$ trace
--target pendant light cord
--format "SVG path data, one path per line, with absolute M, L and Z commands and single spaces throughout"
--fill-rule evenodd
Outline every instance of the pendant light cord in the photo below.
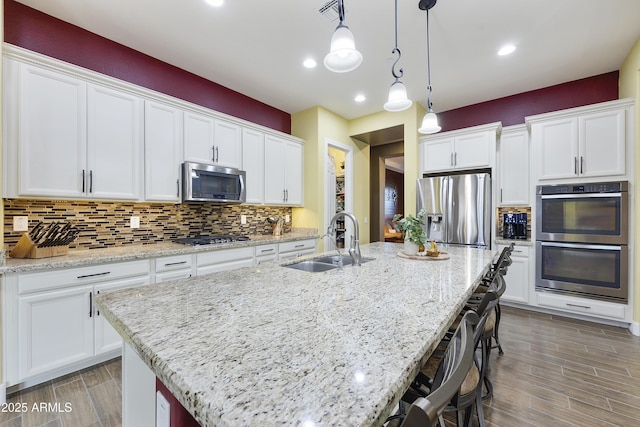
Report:
M 426 10 L 426 22 L 427 44 L 427 62 L 428 84 L 427 88 L 428 92 L 428 100 L 427 104 L 428 108 L 428 111 L 432 111 L 431 93 L 432 93 L 431 79 L 430 66 L 430 47 L 429 26 L 429 9 Z
M 397 80 L 403 76 L 403 69 L 401 68 L 396 72 L 395 68 L 397 64 L 401 58 L 401 52 L 398 46 L 398 23 L 397 25 L 398 19 L 398 2 L 399 1 L 395 0 L 395 46 L 393 50 L 392 49 L 392 54 L 398 53 L 398 57 L 392 65 L 392 73 L 393 77 Z

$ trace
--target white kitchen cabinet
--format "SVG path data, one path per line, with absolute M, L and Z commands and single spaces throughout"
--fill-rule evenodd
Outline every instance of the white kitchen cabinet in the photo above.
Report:
M 436 135 L 431 135 L 420 138 L 420 175 L 437 172 L 486 168 L 492 168 L 495 164 L 497 131 L 501 128 L 499 122 L 444 133 Z
M 10 170 L 17 167 L 17 171 L 13 171 L 6 185 L 15 187 L 7 190 L 6 196 L 16 197 L 20 196 L 80 198 L 84 196 L 82 171 L 87 169 L 86 162 L 87 123 L 86 108 L 86 83 L 79 79 L 65 74 L 10 60 L 5 60 L 5 115 L 18 111 L 5 121 L 6 131 L 4 143 L 9 151 L 13 148 L 14 154 L 8 155 L 4 165 Z
M 182 123 L 183 115 L 182 110 L 169 105 L 151 101 L 145 101 L 145 134 L 144 138 L 145 174 L 145 191 L 144 200 L 153 201 L 180 202 L 180 178 L 182 158 L 183 136 Z
M 228 270 L 245 267 L 249 267 L 254 265 L 254 247 L 244 247 L 242 248 L 225 249 L 199 253 L 196 256 L 196 266 L 197 276 Z
M 530 264 L 529 254 L 530 250 L 529 246 L 519 245 L 515 245 L 511 256 L 512 264 L 508 267 L 508 271 L 505 277 L 506 283 L 506 289 L 501 298 L 502 300 L 525 304 L 529 304 L 529 289 L 533 287 L 530 283 L 530 276 L 529 272 Z M 505 245 L 498 245 L 498 251 L 500 252 L 504 249 Z
M 280 205 L 303 205 L 303 149 L 302 144 L 273 135 L 265 135 L 265 204 Z
M 120 347 L 119 337 L 98 311 L 93 302 L 96 295 L 109 290 L 135 286 L 150 283 L 150 263 L 146 260 L 64 269 L 54 269 L 16 274 L 8 272 L 3 279 L 2 309 L 5 326 L 3 339 L 6 344 L 3 353 L 6 376 L 5 381 L 9 386 L 25 381 L 39 382 L 38 378 L 50 379 L 56 371 L 86 366 L 94 360 L 98 362 L 117 355 Z
M 142 114 L 142 103 L 139 98 L 122 91 L 88 83 L 70 74 L 12 60 L 5 60 L 7 72 L 5 88 L 10 87 L 4 101 L 5 108 L 13 112 L 6 114 L 6 158 L 7 197 L 40 197 L 74 199 L 85 198 L 127 200 L 138 200 L 141 192 Z
M 537 304 L 542 307 L 561 310 L 567 312 L 618 321 L 628 320 L 628 305 L 604 301 L 595 300 L 541 291 L 536 293 L 537 297 Z
M 120 350 L 122 346 L 122 339 L 118 332 L 114 329 L 106 318 L 100 313 L 100 309 L 94 305 L 93 318 L 94 316 L 94 355 L 99 355 Z M 145 276 L 124 279 L 116 281 L 110 281 L 108 284 L 94 285 L 94 296 L 119 289 L 130 288 L 150 284 L 149 275 L 143 275 Z
M 155 283 L 159 283 L 172 280 L 187 278 L 191 277 L 194 273 L 192 269 L 193 263 L 193 257 L 190 253 L 183 255 L 179 255 L 157 258 L 155 261 Z
M 255 247 L 255 266 L 266 262 L 270 262 L 278 260 L 278 244 L 268 244 L 266 245 L 260 245 Z
M 87 169 L 86 186 L 87 196 L 92 198 L 126 200 L 139 200 L 141 192 L 141 182 L 143 134 L 143 102 L 139 97 L 120 91 L 92 84 L 88 85 L 88 108 Z
M 265 154 L 264 133 L 250 128 L 243 128 L 242 133 L 243 169 L 246 173 L 246 203 L 251 204 L 263 204 L 265 197 Z
M 626 163 L 627 125 L 630 105 L 628 101 L 614 101 L 605 103 L 526 118 L 531 128 L 532 147 L 537 159 L 537 180 L 569 179 L 625 175 L 627 171 Z
M 211 116 L 189 111 L 184 111 L 184 157 L 185 161 L 207 164 L 212 164 L 236 168 L 242 168 L 242 134 L 241 127 L 233 123 L 218 119 Z
M 525 205 L 529 205 L 529 195 L 530 191 L 529 184 L 529 165 L 530 161 L 529 150 L 529 135 L 525 125 L 519 125 L 503 128 L 500 138 L 498 149 L 498 162 L 497 166 L 499 183 L 498 204 L 504 206 Z
M 316 239 L 309 239 L 305 240 L 300 240 L 280 243 L 278 250 L 278 257 L 279 261 L 288 261 L 300 256 L 308 255 L 312 254 L 316 252 Z
M 26 378 L 38 375 L 92 357 L 94 353 L 94 338 L 91 297 L 94 286 L 81 286 L 73 288 L 43 292 L 18 297 L 18 319 L 17 326 L 18 330 L 19 378 Z

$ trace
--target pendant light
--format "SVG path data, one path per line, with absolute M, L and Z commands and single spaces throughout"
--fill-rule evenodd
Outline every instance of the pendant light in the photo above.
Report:
M 412 101 L 407 98 L 407 93 L 405 85 L 399 80 L 403 75 L 403 69 L 401 68 L 396 72 L 395 68 L 401 57 L 401 52 L 398 46 L 398 27 L 397 23 L 398 9 L 398 1 L 395 0 L 395 46 L 391 53 L 393 54 L 397 53 L 398 57 L 394 62 L 392 66 L 392 75 L 395 79 L 389 90 L 388 100 L 384 105 L 384 109 L 391 112 L 399 112 L 407 109 L 412 105 Z
M 362 62 L 362 55 L 355 47 L 355 42 L 353 34 L 344 23 L 344 11 L 343 0 L 338 0 L 339 23 L 331 39 L 331 43 L 330 52 L 324 57 L 324 65 L 329 70 L 338 73 L 348 72 L 356 69 Z
M 428 110 L 423 119 L 422 124 L 418 131 L 423 134 L 431 134 L 439 132 L 441 128 L 438 124 L 437 117 L 432 108 L 431 96 L 432 90 L 430 72 L 430 53 L 429 30 L 429 10 L 436 4 L 437 0 L 420 0 L 419 4 L 419 8 L 426 11 L 427 19 L 426 17 L 427 47 L 427 70 L 428 84 L 427 88 L 428 92 L 427 108 Z

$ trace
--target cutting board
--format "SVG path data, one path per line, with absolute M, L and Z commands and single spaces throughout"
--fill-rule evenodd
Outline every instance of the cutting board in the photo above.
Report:
M 401 251 L 399 251 L 396 255 L 402 258 L 417 260 L 437 261 L 450 259 L 450 255 L 448 253 L 444 252 L 441 251 L 437 257 L 425 256 L 412 255 L 408 255 Z

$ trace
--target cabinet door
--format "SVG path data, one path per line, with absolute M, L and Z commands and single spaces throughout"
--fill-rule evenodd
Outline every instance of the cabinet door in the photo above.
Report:
M 192 112 L 184 112 L 184 157 L 185 161 L 207 164 L 214 164 L 214 118 L 202 115 Z
M 285 140 L 271 135 L 265 135 L 265 203 L 280 205 L 285 204 L 285 179 L 284 166 L 285 168 L 284 152 Z
M 303 205 L 303 148 L 301 144 L 295 142 L 287 141 L 284 148 L 285 182 L 285 203 L 288 205 Z
M 242 167 L 242 131 L 241 127 L 235 124 L 221 120 L 215 120 L 214 125 L 214 144 L 215 158 L 214 162 L 218 165 L 241 169 Z
M 37 293 L 19 297 L 18 301 L 19 321 L 19 375 L 21 380 L 38 374 L 47 372 L 92 357 L 94 353 L 93 342 L 93 309 L 91 303 L 93 286 L 82 286 L 71 289 Z
M 94 310 L 94 335 L 95 355 L 99 355 L 122 348 L 122 339 L 118 332 L 113 328 L 109 322 L 100 312 L 99 308 L 95 305 Z M 96 295 L 114 290 L 140 286 L 151 283 L 149 276 L 141 276 L 143 277 L 132 278 L 116 281 L 95 286 L 94 291 Z
M 453 166 L 457 169 L 463 169 L 483 167 L 490 167 L 493 163 L 490 156 L 495 155 L 492 148 L 491 138 L 495 139 L 495 133 L 482 132 L 478 134 L 462 135 L 455 138 L 454 143 L 455 148 L 453 156 Z
M 499 170 L 499 181 L 500 191 L 498 196 L 500 204 L 508 206 L 515 205 L 529 205 L 529 152 L 528 133 L 526 129 L 522 129 L 514 132 L 503 131 L 500 141 L 498 166 Z
M 87 196 L 91 198 L 136 200 L 140 200 L 142 162 L 141 153 L 143 141 L 143 105 L 140 97 L 95 85 L 88 85 L 88 130 L 87 161 L 89 172 Z
M 180 202 L 180 174 L 182 146 L 182 111 L 173 107 L 150 101 L 145 101 L 145 141 L 144 145 L 145 165 L 145 201 L 157 201 Z
M 507 275 L 505 276 L 506 284 L 506 289 L 501 298 L 507 301 L 511 301 L 521 303 L 528 304 L 529 286 L 529 248 L 521 246 L 515 246 L 511 257 L 512 263 L 508 268 Z M 504 247 L 499 247 L 500 252 Z
M 538 178 L 540 180 L 574 178 L 578 176 L 578 143 L 577 118 L 568 118 L 551 121 L 547 123 L 537 123 L 532 126 L 532 140 L 535 148 L 539 153 Z
M 19 159 L 18 196 L 44 196 L 74 198 L 83 197 L 83 172 L 86 168 L 86 84 L 78 79 L 29 65 L 20 64 L 18 101 L 19 105 L 18 122 Z
M 579 118 L 579 135 L 580 145 L 579 150 L 580 154 L 579 163 L 580 174 L 585 177 L 591 177 L 617 175 L 624 175 L 626 171 L 625 164 L 626 159 L 625 110 L 617 110 L 587 115 Z
M 196 257 L 197 276 L 245 267 L 249 267 L 254 265 L 254 251 L 252 247 L 240 248 L 212 251 L 210 252 L 198 253 Z
M 440 139 L 434 140 L 424 142 L 423 157 L 424 172 L 428 173 L 436 171 L 448 170 L 452 168 L 454 164 L 453 161 L 453 138 L 444 138 Z
M 243 147 L 243 167 L 246 172 L 246 203 L 260 204 L 264 202 L 265 186 L 265 153 L 264 134 L 259 131 L 245 128 L 243 131 L 242 141 Z

